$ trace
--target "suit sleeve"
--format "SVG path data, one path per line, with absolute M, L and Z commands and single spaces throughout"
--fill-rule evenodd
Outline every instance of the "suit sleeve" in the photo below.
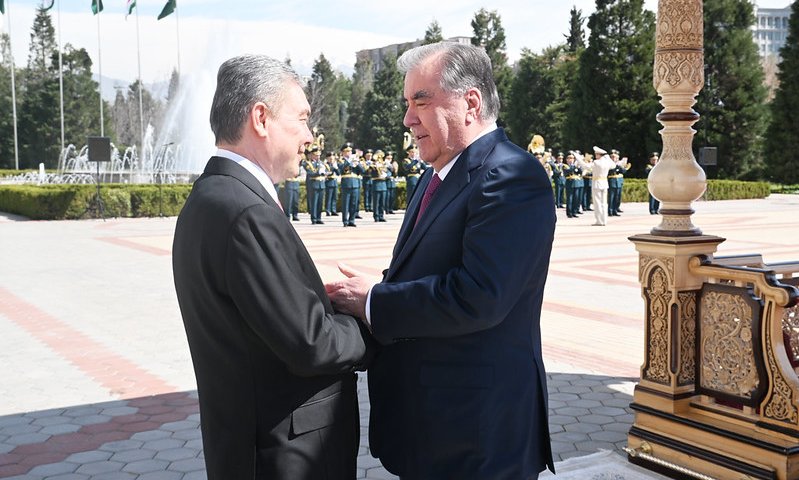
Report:
M 461 239 L 454 233 L 452 241 L 462 241 L 462 257 L 460 263 L 447 271 L 406 282 L 377 284 L 373 289 L 371 302 L 372 330 L 379 343 L 387 344 L 401 339 L 431 337 L 449 337 L 467 334 L 491 328 L 499 324 L 520 301 L 533 301 L 532 296 L 539 295 L 538 302 L 545 283 L 554 232 L 555 217 L 551 186 L 541 165 L 531 168 L 529 162 L 514 157 L 480 173 L 482 177 L 468 198 L 466 225 Z M 418 248 L 426 248 L 423 239 Z
M 308 279 L 318 275 L 307 253 L 282 219 L 278 218 L 278 211 L 265 205 L 257 205 L 246 208 L 231 227 L 226 254 L 225 280 L 229 288 L 232 300 L 246 323 L 266 345 L 273 352 L 282 360 L 293 373 L 304 376 L 341 373 L 361 369 L 366 351 L 362 331 L 357 320 L 347 315 L 327 313 L 325 306 Z

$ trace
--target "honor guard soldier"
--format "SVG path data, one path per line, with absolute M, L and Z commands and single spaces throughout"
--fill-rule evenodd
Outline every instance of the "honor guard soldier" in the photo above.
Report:
M 564 153 L 560 151 L 554 161 L 551 160 L 547 163 L 550 167 L 552 174 L 551 176 L 553 181 L 554 195 L 556 208 L 563 208 L 563 202 L 564 192 L 566 185 L 566 179 L 563 173 L 564 163 Z
M 583 164 L 581 164 L 583 181 L 582 204 L 582 209 L 584 212 L 594 210 L 591 208 L 592 200 L 593 162 L 593 157 L 590 153 L 586 153 L 583 158 Z
M 626 156 L 623 160 L 619 160 L 619 152 L 612 148 L 610 155 L 610 159 L 614 162 L 615 166 L 608 174 L 608 216 L 620 216 L 621 211 L 620 207 L 624 174 L 629 167 L 626 162 Z
M 378 149 L 378 153 L 375 154 L 365 175 L 365 178 L 370 178 L 372 182 L 372 199 L 373 217 L 375 222 L 386 222 L 384 215 L 386 208 L 386 203 L 388 190 L 387 183 L 389 173 L 384 161 L 384 153 Z
M 355 221 L 360 200 L 361 176 L 363 170 L 357 156 L 353 154 L 352 144 L 348 142 L 342 146 L 341 151 L 340 167 L 341 177 L 342 219 L 343 227 L 356 227 Z
M 282 198 L 283 202 L 283 208 L 287 218 L 291 218 L 292 221 L 299 221 L 298 215 L 300 191 L 300 187 L 301 175 L 298 174 L 296 177 L 288 178 L 284 181 Z
M 425 171 L 426 166 L 418 156 L 418 150 L 415 144 L 411 144 L 406 149 L 406 157 L 402 163 L 402 171 L 406 179 L 406 211 L 421 174 Z
M 325 208 L 326 216 L 338 216 L 337 199 L 338 201 L 338 177 L 340 174 L 339 164 L 334 152 L 329 151 L 325 158 L 326 171 L 325 182 Z
M 566 158 L 566 164 L 563 165 L 562 172 L 566 181 L 565 189 L 566 197 L 566 212 L 568 218 L 576 218 L 579 214 L 579 200 L 577 188 L 578 184 L 582 188 L 582 171 L 575 163 L 575 154 L 570 151 Z
M 649 212 L 651 215 L 655 215 L 659 213 L 660 202 L 654 197 L 649 192 Z M 659 160 L 659 156 L 658 152 L 652 152 L 649 157 L 649 163 L 646 167 L 646 173 L 648 178 L 651 171 L 655 166 Z
M 308 189 L 306 193 L 310 207 L 309 212 L 312 224 L 324 224 L 321 220 L 321 213 L 323 206 L 326 168 L 324 163 L 321 159 L 321 152 L 319 146 L 313 145 L 310 149 L 310 158 L 305 162 L 304 167 L 306 174 L 306 186 Z
M 389 173 L 387 184 L 388 191 L 386 205 L 386 214 L 394 214 L 397 208 L 396 185 L 396 178 L 398 174 L 398 165 L 394 157 L 393 151 L 387 150 L 385 157 L 385 161 L 386 167 Z
M 365 211 L 369 212 L 373 210 L 373 206 L 372 202 L 373 196 L 373 179 L 368 175 L 364 175 L 362 186 L 364 198 L 364 203 Z M 367 149 L 364 154 L 363 159 L 363 169 L 368 172 L 374 161 L 372 149 Z

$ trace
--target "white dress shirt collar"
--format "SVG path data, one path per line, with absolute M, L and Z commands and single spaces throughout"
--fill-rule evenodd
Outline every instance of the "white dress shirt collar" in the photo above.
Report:
M 462 152 L 460 152 L 449 162 L 439 171 L 436 172 L 441 180 L 443 181 L 449 172 L 453 167 L 461 155 Z M 470 144 L 476 142 L 480 138 L 490 133 L 498 128 L 496 123 L 493 123 L 486 128 L 486 129 L 482 131 L 474 138 Z
M 250 160 L 240 155 L 226 149 L 218 148 L 215 155 L 219 157 L 226 158 L 238 164 L 252 174 L 264 187 L 268 193 L 279 206 L 281 205 L 279 201 L 276 189 L 268 174 L 258 165 Z

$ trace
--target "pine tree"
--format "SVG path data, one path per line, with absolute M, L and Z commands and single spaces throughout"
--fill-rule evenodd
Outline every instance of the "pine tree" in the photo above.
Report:
M 702 115 L 695 127 L 699 133 L 697 144 L 718 147 L 718 160 L 717 173 L 720 178 L 756 178 L 762 174 L 759 143 L 765 130 L 767 111 L 765 105 L 767 93 L 763 83 L 764 75 L 759 63 L 756 44 L 752 41 L 751 27 L 755 21 L 753 6 L 748 0 L 706 0 L 704 5 L 705 81 L 705 86 L 698 96 L 695 109 Z
M 88 135 L 100 135 L 100 96 L 98 83 L 92 79 L 92 62 L 85 48 L 75 49 L 68 43 L 62 56 L 64 93 L 64 107 L 65 141 L 67 145 L 72 144 L 79 147 L 86 143 Z M 109 125 L 104 127 L 110 131 L 110 122 L 105 122 Z M 108 106 L 104 105 L 104 110 L 108 110 Z
M 581 149 L 596 145 L 619 149 L 622 155 L 630 158 L 634 168 L 643 172 L 646 160 L 646 152 L 660 148 L 660 139 L 657 133 L 659 126 L 655 119 L 659 110 L 657 96 L 652 86 L 652 75 L 654 52 L 655 15 L 643 8 L 643 0 L 597 0 L 597 9 L 589 18 L 588 26 L 590 30 L 589 45 L 581 54 L 573 92 L 564 128 L 565 143 Z
M 507 62 L 505 32 L 499 15 L 496 10 L 489 12 L 482 7 L 475 15 L 471 23 L 473 34 L 471 41 L 472 45 L 484 47 L 491 61 L 495 81 L 498 91 L 502 108 L 506 107 L 510 101 L 510 94 L 513 78 L 513 72 Z M 501 108 L 498 123 L 503 124 L 504 115 Z
M 170 103 L 176 100 L 180 92 L 180 77 L 177 69 L 173 69 L 170 78 L 168 89 L 167 98 L 167 102 Z
M 767 167 L 766 178 L 775 182 L 787 184 L 794 184 L 799 183 L 799 118 L 799 51 L 799 0 L 794 0 L 791 6 L 788 34 L 785 45 L 780 51 L 781 61 L 778 74 L 779 85 L 775 93 L 775 97 L 770 105 L 771 120 L 765 136 L 765 160 Z
M 355 65 L 347 111 L 348 115 L 345 139 L 359 145 L 363 144 L 364 139 L 360 138 L 361 125 L 364 121 L 363 109 L 367 94 L 372 90 L 374 82 L 374 73 L 372 61 L 367 57 L 357 59 Z
M 426 30 L 424 38 L 421 44 L 427 44 L 436 43 L 444 40 L 441 27 L 437 21 L 433 20 Z
M 542 135 L 548 143 L 556 135 L 552 129 L 552 125 L 546 115 L 546 107 L 554 101 L 556 94 L 552 80 L 554 67 L 562 47 L 550 47 L 540 55 L 535 54 L 527 48 L 523 49 L 519 60 L 516 66 L 517 71 L 513 80 L 507 108 L 505 114 L 511 140 L 519 145 L 526 145 L 533 134 Z
M 320 55 L 313 65 L 312 74 L 306 86 L 306 91 L 311 107 L 311 116 L 309 120 L 309 125 L 316 128 L 318 132 L 324 133 L 327 145 L 338 145 L 344 142 L 344 127 L 342 123 L 341 112 L 342 90 L 341 75 L 335 72 L 324 54 Z
M 362 148 L 389 149 L 397 151 L 401 151 L 404 130 L 403 121 L 405 111 L 402 100 L 403 88 L 403 77 L 396 66 L 396 58 L 389 56 L 384 59 L 383 66 L 375 76 L 374 87 L 366 96 L 362 115 L 364 121 L 360 122 L 359 142 L 358 146 Z
M 136 139 L 138 136 L 138 126 L 134 129 L 131 124 L 130 112 L 127 99 L 125 95 L 123 87 L 117 87 L 115 100 L 111 110 L 112 127 L 116 141 L 116 145 L 121 151 L 128 146 L 136 144 Z
M 570 12 L 569 32 L 566 36 L 566 48 L 568 52 L 575 53 L 585 48 L 585 43 L 583 25 L 584 20 L 582 16 L 582 11 L 573 6 Z
M 20 148 L 20 168 L 36 168 L 40 162 L 49 168 L 57 167 L 60 150 L 60 96 L 57 67 L 58 63 L 58 54 L 54 30 L 49 12 L 41 5 L 36 10 L 31 36 L 28 64 L 23 76 L 21 101 L 18 107 L 18 124 Z
M 13 65 L 11 56 L 10 39 L 7 33 L 2 33 L 0 36 L 0 168 L 14 168 L 15 164 L 14 151 L 14 136 L 13 113 L 11 81 L 11 69 Z

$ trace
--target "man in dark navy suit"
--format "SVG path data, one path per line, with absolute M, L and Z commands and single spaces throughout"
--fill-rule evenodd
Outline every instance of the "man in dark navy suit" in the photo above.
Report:
M 369 434 L 371 452 L 391 472 L 405 479 L 537 479 L 540 471 L 552 464 L 548 427 L 546 378 L 541 350 L 540 315 L 556 219 L 551 185 L 543 167 L 508 139 L 504 131 L 496 126 L 499 104 L 490 61 L 483 48 L 445 42 L 409 49 L 397 62 L 405 73 L 404 96 L 408 104 L 403 124 L 411 129 L 422 158 L 432 166 L 420 179 L 402 224 L 391 262 L 379 284 L 344 266 L 339 267 L 349 278 L 325 285 L 336 309 L 363 318 L 382 347 L 368 373 L 371 408 Z

